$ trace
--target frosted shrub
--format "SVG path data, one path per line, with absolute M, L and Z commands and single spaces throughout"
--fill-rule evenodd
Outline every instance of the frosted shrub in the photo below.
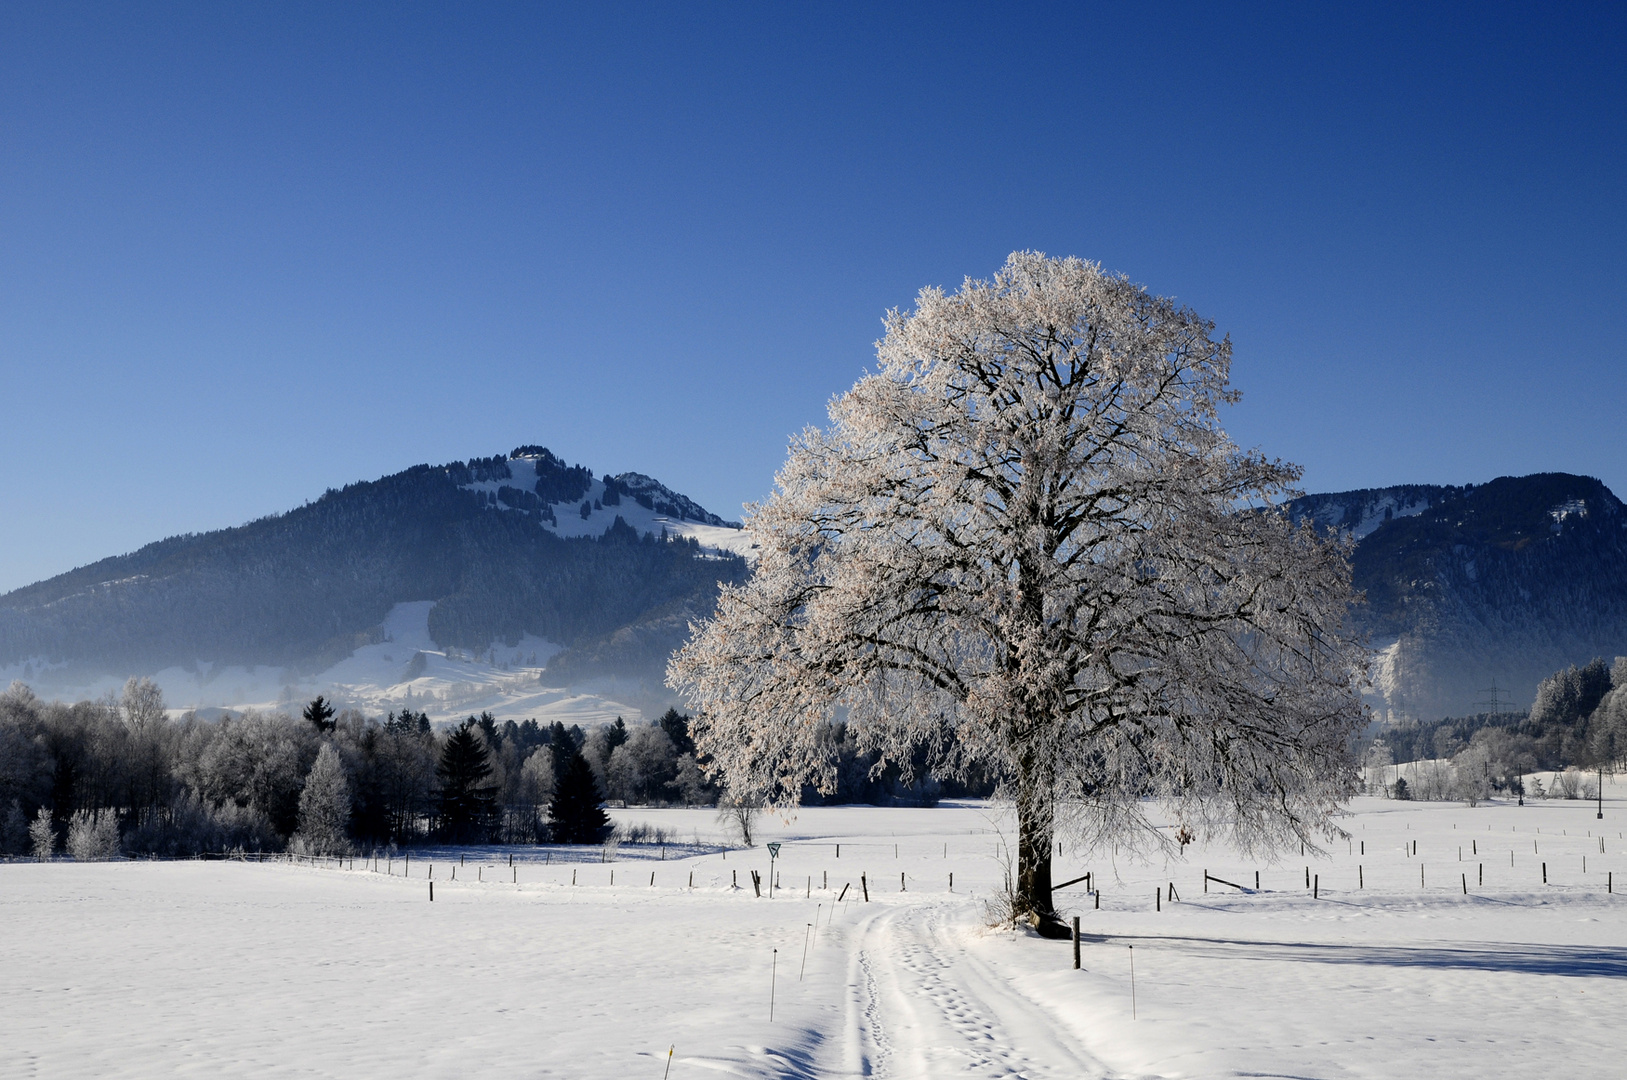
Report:
M 54 853 L 56 846 L 56 836 L 50 813 L 46 808 L 41 807 L 29 827 L 28 832 L 31 852 L 36 859 L 43 861 L 50 859 Z
M 67 849 L 76 861 L 107 861 L 120 852 L 120 835 L 116 817 L 110 813 L 91 814 L 80 810 L 70 821 L 67 840 Z
M 1412 787 L 1412 798 L 1422 801 L 1445 801 L 1455 798 L 1456 778 L 1451 764 L 1442 760 L 1435 759 L 1418 763 L 1415 769 Z
M 618 827 L 617 834 L 622 842 L 637 844 L 665 844 L 671 842 L 671 835 L 668 830 L 645 822 L 640 822 Z
M 983 902 L 985 924 L 991 928 L 1014 927 L 1022 911 L 1016 892 L 1011 849 L 1003 843 L 999 847 L 1003 873 L 1003 884 L 990 892 Z
M 983 901 L 985 924 L 991 928 L 1014 927 L 1019 917 L 1019 909 L 1012 880 L 1008 873 L 1002 887 L 992 891 Z
M 1577 799 L 1581 797 L 1581 790 L 1582 784 L 1580 771 L 1572 767 L 1555 775 L 1552 788 L 1552 797 L 1568 799 Z
M 1483 749 L 1471 749 L 1458 754 L 1453 761 L 1454 787 L 1456 797 L 1472 807 L 1490 797 L 1491 787 L 1489 758 Z

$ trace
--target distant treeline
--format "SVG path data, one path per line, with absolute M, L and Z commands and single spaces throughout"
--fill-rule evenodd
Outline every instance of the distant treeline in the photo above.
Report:
M 576 725 L 498 722 L 487 713 L 440 732 L 411 708 L 376 719 L 350 710 L 336 713 L 319 697 L 296 716 L 250 711 L 216 721 L 167 716 L 159 689 L 148 680 L 130 680 L 122 696 L 70 704 L 42 701 L 20 683 L 0 696 L 0 852 L 46 854 L 67 845 L 77 856 L 101 857 L 116 851 L 164 856 L 185 856 L 241 850 L 330 852 L 426 842 L 595 843 L 610 833 L 605 801 L 634 805 L 715 805 L 721 796 L 696 754 L 688 717 L 671 709 L 655 723 L 627 725 L 621 718 L 587 732 Z M 943 793 L 965 793 L 965 785 L 947 789 L 916 761 L 907 784 L 898 765 L 881 767 L 842 724 L 831 724 L 823 734 L 837 768 L 837 788 L 828 797 L 809 790 L 806 801 L 931 804 Z
M 1573 665 L 1542 680 L 1530 712 L 1490 713 L 1389 726 L 1377 735 L 1363 753 L 1370 772 L 1394 764 L 1423 761 L 1450 762 L 1455 772 L 1451 782 L 1430 783 L 1443 789 L 1438 798 L 1460 798 L 1469 788 L 1524 794 L 1521 776 L 1532 772 L 1600 769 L 1613 770 L 1627 759 L 1627 657 L 1617 657 L 1612 667 L 1597 658 L 1581 668 Z M 1415 789 L 1410 797 L 1425 797 Z

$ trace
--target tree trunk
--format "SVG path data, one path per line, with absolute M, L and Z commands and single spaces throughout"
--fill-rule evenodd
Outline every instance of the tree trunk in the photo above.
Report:
M 1052 894 L 1052 849 L 1054 833 L 1054 783 L 1050 768 L 1025 755 L 1020 760 L 1016 805 L 1018 822 L 1017 868 L 1014 901 L 1014 913 L 1028 921 L 1044 937 L 1062 938 L 1071 936 L 1071 930 L 1055 911 Z

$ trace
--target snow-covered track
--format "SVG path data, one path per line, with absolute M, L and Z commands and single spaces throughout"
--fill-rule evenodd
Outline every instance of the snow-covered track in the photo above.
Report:
M 949 901 L 885 906 L 860 920 L 850 937 L 846 1019 L 840 1066 L 844 1075 L 924 1080 L 942 1077 L 1010 1078 L 1097 1077 L 1108 1073 L 1039 1003 L 1028 998 L 967 946 L 978 931 L 970 903 Z

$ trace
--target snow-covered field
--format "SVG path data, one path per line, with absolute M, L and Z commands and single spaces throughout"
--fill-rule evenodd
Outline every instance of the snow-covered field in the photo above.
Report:
M 764 819 L 758 840 L 782 840 L 775 897 L 755 897 L 748 871 L 770 871 L 766 848 L 716 850 L 720 824 L 708 811 L 617 810 L 618 819 L 669 830 L 669 845 L 622 845 L 618 850 L 484 849 L 465 858 L 447 849 L 346 868 L 278 863 L 0 864 L 0 1076 L 661 1077 L 672 1053 L 670 1077 L 1012 1076 L 1615 1077 L 1627 1072 L 1627 896 L 1606 894 L 1627 871 L 1627 786 L 1607 785 L 1604 821 L 1580 802 L 1477 806 L 1358 800 L 1345 824 L 1351 836 L 1327 855 L 1258 863 L 1217 847 L 1166 865 L 1062 854 L 1057 880 L 1094 870 L 1102 887 L 1099 911 L 1080 885 L 1058 893 L 1083 920 L 1083 971 L 1071 971 L 1071 945 L 984 925 L 984 900 L 1000 879 L 1003 813 L 971 802 L 930 809 L 805 809 L 791 822 Z M 1203 870 L 1247 889 L 1203 883 Z

